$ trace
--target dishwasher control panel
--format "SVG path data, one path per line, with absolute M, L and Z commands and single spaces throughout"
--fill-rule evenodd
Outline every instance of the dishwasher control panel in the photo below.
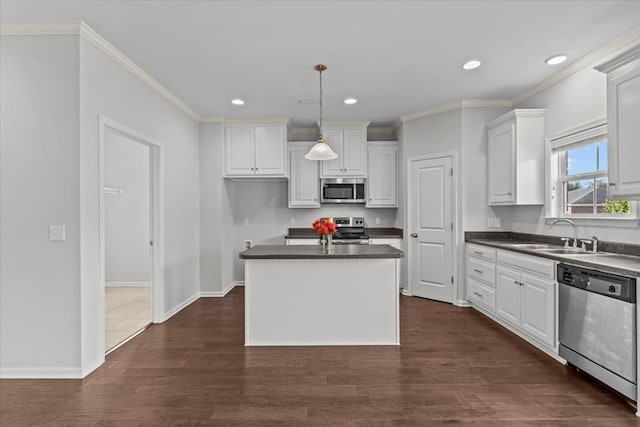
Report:
M 558 282 L 564 284 L 614 298 L 629 302 L 635 302 L 635 295 L 636 279 L 590 269 L 564 264 L 558 264 L 557 269 Z

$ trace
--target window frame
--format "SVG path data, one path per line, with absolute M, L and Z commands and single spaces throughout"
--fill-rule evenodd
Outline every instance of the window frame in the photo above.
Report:
M 607 136 L 607 123 L 606 118 L 600 118 L 546 137 L 545 154 L 547 161 L 547 172 L 545 177 L 546 209 L 545 221 L 549 223 L 556 219 L 563 218 L 574 220 L 578 223 L 586 225 L 621 227 L 638 227 L 638 203 L 630 200 L 630 214 L 567 214 L 564 186 L 568 176 L 573 180 L 577 178 L 590 179 L 608 177 L 608 164 L 606 171 L 598 171 L 574 175 L 566 175 L 566 162 L 567 148 L 572 145 L 576 147 L 597 142 L 597 140 Z

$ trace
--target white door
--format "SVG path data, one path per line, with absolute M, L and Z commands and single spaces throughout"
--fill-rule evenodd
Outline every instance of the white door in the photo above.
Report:
M 226 167 L 226 175 L 230 176 L 239 175 L 254 175 L 255 163 L 255 132 L 253 127 L 246 126 L 242 127 L 227 127 L 225 133 L 225 153 L 226 159 L 225 163 Z
M 499 126 L 489 131 L 488 154 L 488 171 L 489 204 L 513 204 L 515 201 L 515 159 L 514 155 L 515 139 L 515 122 L 510 122 Z
M 522 307 L 522 327 L 531 334 L 535 336 L 545 343 L 552 347 L 555 346 L 555 286 L 553 281 L 540 279 L 523 273 L 521 279 L 523 296 Z
M 452 157 L 438 157 L 440 158 L 413 160 L 410 164 L 409 201 L 410 229 L 411 240 L 410 245 L 410 290 L 413 295 L 436 300 L 453 303 L 453 208 Z
M 340 176 L 344 175 L 343 168 L 344 153 L 343 148 L 343 134 L 342 130 L 324 129 L 323 138 L 324 136 L 326 142 L 338 156 L 336 159 L 322 161 L 322 177 L 327 177 Z
M 367 170 L 367 158 L 366 135 L 366 130 L 362 129 L 346 129 L 343 133 L 343 149 L 344 157 L 343 162 L 344 174 L 354 177 L 365 177 Z

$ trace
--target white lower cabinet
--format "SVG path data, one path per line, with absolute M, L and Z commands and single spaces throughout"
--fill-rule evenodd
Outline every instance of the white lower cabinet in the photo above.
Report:
M 509 251 L 486 248 L 478 251 L 478 245 L 468 245 L 467 256 L 467 284 L 468 298 L 476 307 L 521 336 L 545 351 L 557 354 L 557 346 L 556 325 L 557 321 L 556 304 L 555 261 L 543 258 Z M 495 261 L 490 260 L 493 256 L 491 250 L 495 251 Z
M 403 250 L 403 239 L 401 238 L 371 238 L 369 242 L 371 244 L 386 244 L 400 250 Z

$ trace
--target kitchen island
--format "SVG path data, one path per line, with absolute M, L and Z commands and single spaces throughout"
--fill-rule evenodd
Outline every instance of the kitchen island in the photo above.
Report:
M 330 252 L 320 246 L 265 245 L 254 247 L 240 253 L 239 257 L 245 261 L 245 346 L 344 345 L 399 345 L 399 285 L 397 279 L 403 252 L 388 245 L 335 245 Z

